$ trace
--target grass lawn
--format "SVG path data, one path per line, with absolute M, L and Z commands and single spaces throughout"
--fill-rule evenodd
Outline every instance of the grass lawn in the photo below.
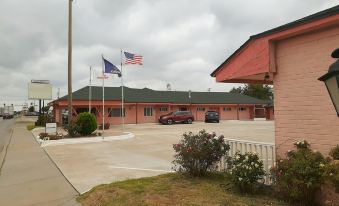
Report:
M 150 177 L 137 179 L 133 179 L 104 185 L 97 186 L 88 192 L 78 197 L 78 201 L 83 205 L 87 206 L 108 205 L 119 205 L 123 206 L 134 205 L 152 205 L 156 206 L 163 205 L 213 205 L 236 206 L 254 206 L 275 205 L 282 206 L 287 204 L 282 202 L 267 195 L 262 195 L 258 194 L 254 195 L 242 195 L 236 192 L 232 192 L 229 188 L 226 178 L 220 174 L 215 174 L 202 178 L 194 178 L 175 173 L 171 173 L 154 177 Z

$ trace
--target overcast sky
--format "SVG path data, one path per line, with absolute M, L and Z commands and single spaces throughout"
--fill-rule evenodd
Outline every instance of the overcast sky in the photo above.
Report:
M 339 4 L 337 0 L 235 0 L 99 0 L 74 0 L 73 8 L 73 91 L 88 85 L 89 79 L 89 68 L 90 64 L 98 73 L 101 69 L 101 53 L 114 64 L 120 65 L 120 49 L 144 56 L 144 66 L 127 66 L 123 68 L 125 86 L 140 88 L 148 87 L 152 89 L 165 90 L 167 82 L 171 84 L 173 90 L 182 90 L 205 91 L 209 88 L 213 91 L 229 91 L 235 84 L 228 84 L 216 83 L 214 79 L 210 77 L 210 73 L 247 40 L 250 36 L 331 7 Z M 68 0 L 0 0 L 0 102 L 27 99 L 27 83 L 32 79 L 49 79 L 53 85 L 53 97 L 56 98 L 58 87 L 61 91 L 61 96 L 67 94 L 67 30 Z M 113 77 L 105 83 L 109 86 L 120 86 L 120 79 Z M 93 85 L 101 85 L 100 81 L 94 79 Z

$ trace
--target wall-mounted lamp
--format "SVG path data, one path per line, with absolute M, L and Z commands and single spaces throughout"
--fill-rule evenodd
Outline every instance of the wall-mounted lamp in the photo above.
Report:
M 336 110 L 338 116 L 339 118 L 339 58 L 339 48 L 338 48 L 332 52 L 331 57 L 336 58 L 338 59 L 334 62 L 334 63 L 330 65 L 328 72 L 322 76 L 317 80 L 319 80 L 324 82 L 326 86 L 330 96 L 333 104 Z

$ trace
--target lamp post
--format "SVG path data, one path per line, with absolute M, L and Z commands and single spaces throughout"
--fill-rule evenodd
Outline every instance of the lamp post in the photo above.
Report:
M 69 7 L 68 26 L 68 125 L 70 125 L 72 116 L 72 1 L 74 0 L 69 0 Z
M 338 48 L 332 52 L 331 57 L 336 58 L 338 59 L 334 62 L 334 63 L 330 65 L 328 72 L 322 76 L 317 80 L 319 80 L 324 82 L 326 86 L 328 91 L 331 98 L 331 100 L 336 110 L 338 118 L 339 116 L 339 48 Z

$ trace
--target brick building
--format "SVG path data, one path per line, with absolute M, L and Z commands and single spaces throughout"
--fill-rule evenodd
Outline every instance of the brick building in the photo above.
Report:
M 146 88 L 142 89 L 137 89 L 125 87 L 124 88 L 124 122 L 128 124 L 149 123 L 157 122 L 160 116 L 173 111 L 191 111 L 197 121 L 204 121 L 205 112 L 211 110 L 219 112 L 221 120 L 254 120 L 256 106 L 261 109 L 266 102 L 249 96 L 238 94 L 234 94 L 223 92 L 199 92 L 177 91 L 158 91 Z M 114 124 L 121 124 L 122 120 L 121 115 L 123 112 L 121 112 L 121 87 L 105 87 L 105 121 Z M 88 111 L 89 105 L 89 87 L 87 86 L 72 93 L 73 103 L 73 117 L 79 113 Z M 91 112 L 96 115 L 98 124 L 102 124 L 102 87 L 92 87 L 91 108 Z M 52 106 L 56 123 L 63 123 L 62 117 L 68 105 L 67 96 L 65 96 L 48 104 Z
M 329 95 L 323 82 L 318 81 L 318 78 L 327 72 L 329 65 L 334 62 L 330 55 L 334 49 L 339 48 L 339 6 L 334 7 L 262 33 L 252 36 L 210 75 L 219 82 L 234 83 L 254 83 L 265 84 L 269 83 L 274 85 L 274 103 L 275 137 L 278 155 L 284 155 L 287 150 L 293 148 L 293 142 L 297 140 L 305 139 L 310 142 L 314 149 L 327 154 L 332 147 L 339 143 L 339 121 Z

